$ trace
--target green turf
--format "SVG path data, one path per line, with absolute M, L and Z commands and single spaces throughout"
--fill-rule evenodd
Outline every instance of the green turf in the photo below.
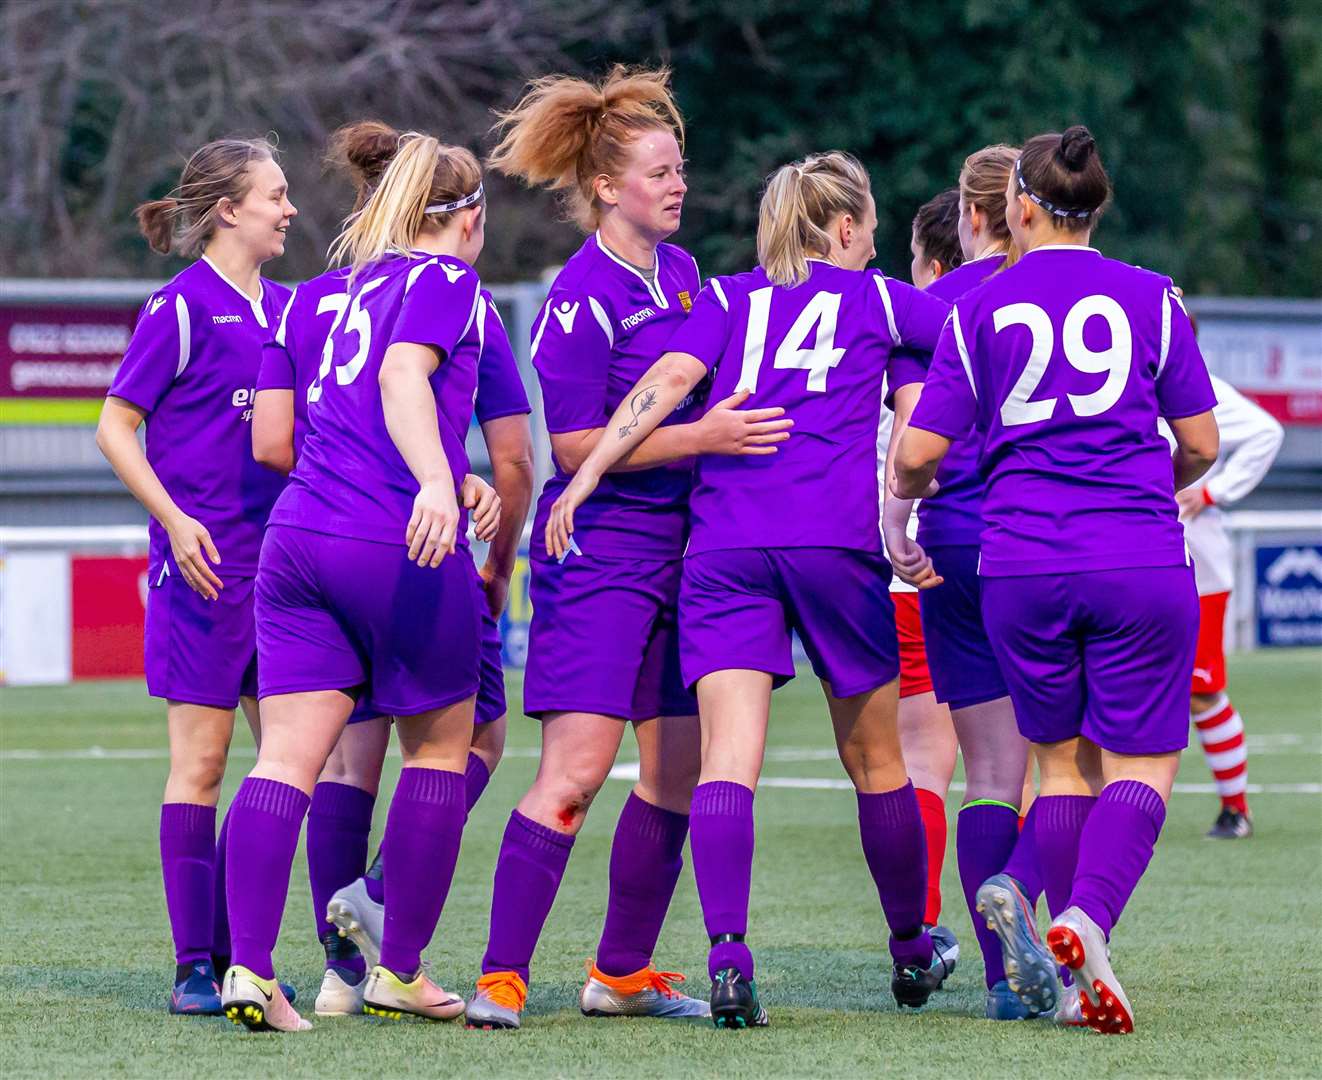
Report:
M 898 1015 L 889 997 L 877 897 L 861 856 L 849 791 L 764 789 L 758 798 L 758 851 L 751 919 L 762 997 L 773 1018 L 770 1030 L 725 1034 L 702 1023 L 586 1020 L 577 1013 L 575 995 L 602 920 L 609 837 L 628 784 L 608 782 L 581 837 L 537 954 L 525 1030 L 509 1034 L 351 1018 L 319 1021 L 307 1036 L 263 1037 L 240 1032 L 224 1021 L 168 1017 L 164 1010 L 172 966 L 158 863 L 155 823 L 166 762 L 159 758 L 50 758 L 52 752 L 101 747 L 110 752 L 164 748 L 163 708 L 136 683 L 104 683 L 57 689 L 0 689 L 0 1073 L 6 1076 L 525 1076 L 789 1076 L 893 1073 L 944 1076 L 1303 1076 L 1322 1070 L 1317 1006 L 1322 984 L 1322 795 L 1264 794 L 1252 799 L 1259 835 L 1251 841 L 1215 845 L 1200 838 L 1216 811 L 1212 796 L 1176 795 L 1155 860 L 1115 937 L 1115 965 L 1136 1008 L 1139 1032 L 1112 1039 L 1044 1024 L 996 1024 L 981 1020 L 981 972 L 950 855 L 944 880 L 948 920 L 966 945 L 959 973 L 923 1014 Z M 1268 743 L 1250 762 L 1255 784 L 1317 784 L 1322 774 L 1322 653 L 1301 651 L 1239 658 L 1231 663 L 1232 689 L 1252 734 Z M 507 812 L 532 777 L 536 731 L 529 721 L 513 722 L 508 757 L 469 823 L 456 882 L 429 956 L 445 986 L 470 993 L 483 946 L 494 857 Z M 296 866 L 277 963 L 309 1009 L 320 974 L 302 858 Z M 690 973 L 696 993 L 705 993 L 705 944 L 694 886 L 686 870 L 658 952 L 660 964 Z M 776 697 L 771 749 L 831 747 L 816 686 L 803 677 Z M 843 776 L 832 762 L 771 760 L 768 777 Z M 238 741 L 227 797 L 253 757 L 246 734 Z M 1187 759 L 1181 781 L 1207 782 L 1197 752 Z

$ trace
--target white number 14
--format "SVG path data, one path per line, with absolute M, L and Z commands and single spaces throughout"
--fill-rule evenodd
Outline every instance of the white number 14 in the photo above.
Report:
M 818 292 L 813 294 L 776 350 L 772 366 L 779 369 L 799 369 L 808 371 L 807 390 L 825 393 L 828 372 L 840 363 L 845 350 L 834 345 L 842 294 Z M 756 391 L 760 370 L 764 360 L 773 287 L 765 287 L 749 293 L 749 315 L 740 378 L 736 390 Z M 802 347 L 814 325 L 813 346 L 806 349 Z

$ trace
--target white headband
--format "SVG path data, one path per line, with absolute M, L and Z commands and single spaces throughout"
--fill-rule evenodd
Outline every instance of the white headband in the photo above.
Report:
M 483 197 L 484 189 L 480 181 L 477 189 L 470 194 L 458 200 L 449 203 L 428 205 L 425 209 L 426 214 L 446 213 L 465 208 L 479 201 Z

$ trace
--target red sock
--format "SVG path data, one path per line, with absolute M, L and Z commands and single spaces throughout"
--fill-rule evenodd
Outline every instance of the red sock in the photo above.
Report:
M 1224 694 L 1220 694 L 1211 708 L 1204 712 L 1193 715 L 1194 724 L 1209 767 L 1212 772 L 1223 807 L 1246 814 L 1247 759 L 1243 723 L 1232 704 Z
M 934 925 L 938 922 L 941 909 L 940 881 L 947 841 L 947 823 L 944 801 L 938 794 L 918 787 L 915 791 L 925 832 L 928 867 L 924 923 Z

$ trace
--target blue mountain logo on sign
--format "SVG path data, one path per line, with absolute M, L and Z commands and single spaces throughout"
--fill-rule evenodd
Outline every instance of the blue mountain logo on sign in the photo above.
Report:
M 1259 547 L 1256 553 L 1257 581 L 1256 605 L 1258 643 L 1264 646 L 1297 646 L 1322 644 L 1322 545 L 1286 547 Z

